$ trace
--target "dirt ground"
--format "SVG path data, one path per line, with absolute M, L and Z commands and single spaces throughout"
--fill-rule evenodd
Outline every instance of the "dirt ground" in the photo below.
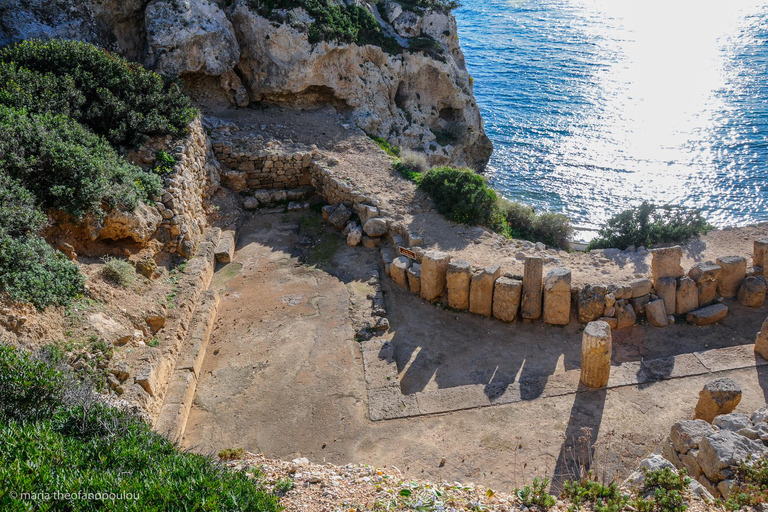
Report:
M 577 465 L 588 460 L 600 471 L 624 473 L 654 449 L 675 421 L 692 416 L 699 391 L 712 374 L 548 398 L 531 397 L 517 403 L 440 414 L 374 422 L 368 419 L 366 387 L 359 344 L 355 339 L 356 326 L 370 309 L 368 275 L 378 267 L 376 250 L 345 247 L 340 236 L 319 224 L 319 215 L 309 212 L 297 214 L 251 214 L 242 229 L 234 262 L 218 270 L 213 283 L 222 291 L 222 301 L 182 446 L 204 453 L 215 453 L 225 448 L 240 448 L 282 460 L 306 456 L 311 462 L 360 463 L 396 468 L 410 477 L 478 483 L 506 491 L 529 482 L 536 476 L 553 476 L 556 483 L 576 471 Z M 574 324 L 563 329 L 535 324 L 507 324 L 442 310 L 383 282 L 391 330 L 384 336 L 394 342 L 403 393 L 481 382 L 510 382 L 528 375 L 548 375 L 578 367 L 579 327 Z M 750 344 L 768 310 L 746 311 L 736 308 L 723 324 L 706 328 L 678 325 L 662 330 L 637 326 L 615 333 L 615 362 L 677 354 L 705 348 Z M 765 404 L 768 393 L 768 366 L 716 373 L 736 379 L 745 394 L 736 411 L 750 412 Z

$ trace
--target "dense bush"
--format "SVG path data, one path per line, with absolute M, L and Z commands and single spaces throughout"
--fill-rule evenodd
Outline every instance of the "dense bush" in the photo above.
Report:
M 487 185 L 484 178 L 469 169 L 456 169 L 448 167 L 438 167 L 430 170 L 423 175 L 419 186 L 431 196 L 437 210 L 451 220 L 468 224 L 479 225 L 490 225 L 494 219 L 495 207 L 497 199 L 496 193 Z
M 461 7 L 461 2 L 457 0 L 397 0 L 398 2 L 404 9 L 414 11 L 412 10 L 419 9 L 434 10 L 442 12 L 449 13 L 457 8 Z
M 0 172 L 0 235 L 8 235 L 14 237 L 37 232 L 46 221 L 45 215 L 39 210 L 34 196 L 17 181 Z
M 0 510 L 60 509 L 65 510 L 245 510 L 280 511 L 277 497 L 266 492 L 262 486 L 242 472 L 229 471 L 203 456 L 179 451 L 172 443 L 151 430 L 150 426 L 124 412 L 93 401 L 88 390 L 74 393 L 72 381 L 64 373 L 8 346 L 0 346 L 0 442 Z M 74 499 L 67 500 L 53 496 L 54 489 L 60 493 L 107 493 L 105 500 Z M 136 499 L 115 499 L 108 494 L 130 493 Z
M 157 74 L 92 45 L 74 41 L 53 39 L 26 41 L 0 49 L 0 62 L 9 64 L 0 69 L 0 102 L 10 106 L 23 107 L 35 112 L 55 112 L 67 115 L 85 125 L 95 133 L 104 136 L 113 145 L 135 147 L 140 145 L 150 136 L 171 134 L 182 135 L 195 113 L 188 98 L 176 84 L 167 81 Z
M 631 245 L 649 247 L 662 243 L 681 243 L 712 228 L 701 215 L 698 211 L 666 206 L 660 207 L 644 201 L 639 207 L 626 210 L 609 219 L 599 232 L 598 237 L 589 244 L 588 250 L 600 248 L 612 248 L 625 249 Z
M 537 242 L 541 242 L 554 247 L 566 248 L 568 240 L 573 231 L 568 217 L 562 214 L 546 213 L 536 214 L 531 207 L 503 199 L 496 204 L 505 220 L 508 236 Z
M 737 469 L 734 476 L 735 484 L 732 488 L 731 494 L 725 502 L 725 506 L 726 510 L 757 509 L 762 503 L 763 507 L 768 501 L 768 457 L 762 457 L 757 459 L 742 462 Z
M 135 209 L 139 202 L 160 191 L 162 183 L 158 176 L 128 163 L 114 151 L 108 143 L 68 117 L 51 114 L 33 114 L 0 105 L 0 172 L 8 175 L 35 195 L 41 206 L 57 208 L 79 218 L 88 213 L 100 213 L 102 200 L 109 206 L 129 210 Z
M 131 285 L 135 281 L 136 275 L 135 269 L 128 261 L 121 259 L 109 257 L 105 259 L 105 264 L 101 272 L 103 277 L 121 286 L 126 287 Z
M 50 305 L 65 305 L 83 293 L 84 279 L 75 264 L 71 262 L 61 253 L 50 247 L 42 237 L 30 234 L 17 237 L 5 235 L 0 238 L 0 286 L 14 301 L 33 304 L 41 310 Z

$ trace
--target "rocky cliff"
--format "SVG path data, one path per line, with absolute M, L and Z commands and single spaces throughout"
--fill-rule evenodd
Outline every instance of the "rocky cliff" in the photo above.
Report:
M 427 153 L 432 164 L 468 165 L 482 170 L 492 150 L 472 90 L 472 85 L 458 41 L 455 19 L 445 11 L 417 6 L 437 4 L 428 2 L 377 3 L 355 0 L 342 3 L 294 0 L 220 0 L 126 0 L 32 0 L 19 6 L 17 0 L 0 0 L 0 45 L 34 37 L 61 37 L 87 40 L 137 60 L 165 75 L 180 75 L 200 102 L 228 101 L 239 106 L 261 101 L 304 107 L 330 104 L 370 135 L 383 137 L 393 144 Z M 323 33 L 329 29 L 318 5 L 336 13 L 354 15 L 350 18 L 332 18 L 330 23 L 341 23 L 340 32 Z

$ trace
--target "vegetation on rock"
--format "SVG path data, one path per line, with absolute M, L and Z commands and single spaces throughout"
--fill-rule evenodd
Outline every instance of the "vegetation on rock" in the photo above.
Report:
M 617 248 L 623 250 L 631 246 L 641 246 L 650 247 L 662 243 L 679 243 L 684 242 L 697 235 L 706 232 L 712 228 L 701 215 L 699 211 L 668 206 L 660 207 L 644 201 L 641 205 L 636 208 L 626 210 L 614 216 L 605 223 L 598 233 L 598 237 L 589 244 L 588 250 L 603 248 Z

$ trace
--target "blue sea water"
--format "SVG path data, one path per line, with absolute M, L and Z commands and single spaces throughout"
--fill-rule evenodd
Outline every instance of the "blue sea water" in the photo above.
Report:
M 460 39 L 487 131 L 495 147 L 486 173 L 492 186 L 506 197 L 532 205 L 538 210 L 567 213 L 578 226 L 595 227 L 612 215 L 644 200 L 701 209 L 710 222 L 718 226 L 739 225 L 768 220 L 768 2 L 751 0 L 523 0 L 465 0 L 456 13 Z

